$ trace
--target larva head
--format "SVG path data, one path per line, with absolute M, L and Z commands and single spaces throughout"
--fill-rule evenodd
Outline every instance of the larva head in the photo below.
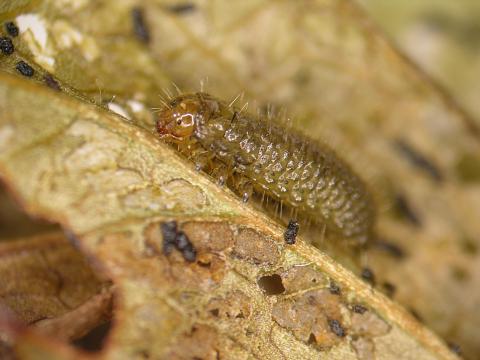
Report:
M 201 93 L 187 94 L 181 95 L 170 100 L 166 107 L 159 112 L 156 125 L 157 131 L 161 137 L 169 141 L 177 143 L 187 142 L 195 133 L 199 125 L 205 122 L 205 120 L 211 117 L 215 110 L 212 106 L 212 101 L 209 95 Z

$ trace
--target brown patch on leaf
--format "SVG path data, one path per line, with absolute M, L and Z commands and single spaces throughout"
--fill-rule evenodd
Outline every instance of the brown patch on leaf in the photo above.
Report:
M 233 246 L 233 233 L 229 225 L 223 222 L 188 222 L 181 225 L 182 230 L 187 234 L 190 240 L 194 245 L 197 250 L 210 251 L 223 251 Z
M 221 242 L 220 238 L 227 233 L 224 225 L 216 226 L 208 222 L 207 229 L 214 229 L 214 234 L 209 237 L 202 225 L 203 223 L 195 223 L 191 222 L 186 228 L 181 227 L 186 233 L 197 251 L 196 261 L 188 264 L 178 251 L 174 251 L 167 256 L 163 252 L 163 238 L 159 223 L 150 224 L 144 232 L 144 240 L 145 248 L 143 252 L 149 257 L 156 256 L 156 260 L 163 269 L 165 279 L 196 289 L 208 290 L 211 286 L 218 284 L 223 278 L 225 274 L 225 262 L 222 256 L 218 254 L 210 252 L 209 246 L 207 242 L 209 238 L 213 240 L 214 246 L 218 247 Z
M 390 330 L 390 326 L 382 319 L 375 313 L 371 311 L 368 311 L 363 313 L 353 313 L 351 320 L 351 326 L 352 332 L 359 336 L 368 337 L 374 337 L 381 336 L 387 334 Z
M 375 360 L 375 348 L 374 344 L 372 340 L 360 337 L 351 341 L 352 348 L 353 348 L 357 356 L 357 360 Z
M 229 293 L 224 297 L 217 297 L 212 299 L 208 304 L 206 309 L 208 313 L 212 316 L 216 318 L 241 319 L 247 319 L 250 315 L 252 311 L 252 306 L 251 299 L 244 293 L 238 290 L 236 290 Z
M 144 232 L 145 255 L 150 256 L 157 256 L 162 255 L 163 251 L 163 238 L 161 230 L 161 227 L 159 223 L 154 223 L 147 226 Z
M 163 240 L 157 223 L 148 226 L 144 233 L 143 246 L 132 249 L 132 240 L 135 244 L 136 239 L 127 232 L 112 233 L 103 237 L 101 241 L 101 245 L 98 249 L 99 255 L 112 265 L 120 274 L 124 274 L 130 277 L 137 278 L 141 281 L 145 281 L 145 274 L 149 274 L 149 278 L 153 279 L 156 286 L 178 286 L 192 290 L 210 291 L 214 287 L 222 280 L 225 274 L 225 260 L 219 255 L 206 252 L 198 252 L 196 262 L 187 262 L 179 251 L 174 251 L 167 256 L 160 252 L 158 247 L 162 245 Z
M 170 273 L 172 276 L 173 280 L 189 288 L 207 291 L 218 284 L 222 280 L 225 275 L 226 268 L 225 261 L 219 256 L 214 254 L 202 253 L 197 256 L 197 261 L 192 264 L 188 264 L 180 253 L 175 252 L 165 261 L 168 261 L 170 265 Z
M 283 284 L 288 293 L 291 293 L 311 288 L 320 286 L 327 283 L 327 279 L 320 272 L 316 271 L 310 267 L 306 266 L 295 266 L 281 273 Z
M 197 251 L 204 252 L 217 252 L 224 251 L 233 246 L 233 233 L 229 225 L 223 222 L 216 222 L 192 221 L 177 225 L 178 231 L 183 231 L 187 236 Z M 151 255 L 155 254 L 159 255 L 163 254 L 163 244 L 164 240 L 162 235 L 161 224 L 156 222 L 149 225 L 144 232 L 145 238 L 146 254 Z
M 272 312 L 274 320 L 281 326 L 286 328 L 292 331 L 296 337 L 306 343 L 314 343 L 323 348 L 331 347 L 342 341 L 342 338 L 332 331 L 331 322 L 336 321 L 344 330 L 342 319 L 339 297 L 332 294 L 326 289 L 307 292 L 291 299 L 280 301 L 274 305 Z
M 254 230 L 249 228 L 244 228 L 239 230 L 238 234 L 235 238 L 235 243 L 233 251 L 236 256 L 242 259 L 254 262 L 256 264 L 273 264 L 278 261 L 279 251 L 274 241 L 266 237 Z
M 208 326 L 196 324 L 197 325 L 192 326 L 191 330 L 178 337 L 176 343 L 170 347 L 170 351 L 166 358 L 174 360 L 208 359 L 219 359 L 219 355 L 218 334 L 214 329 Z

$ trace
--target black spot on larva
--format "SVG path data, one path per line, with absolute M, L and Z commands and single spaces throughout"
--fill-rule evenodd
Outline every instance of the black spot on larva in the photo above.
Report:
M 355 304 L 353 305 L 352 306 L 352 311 L 356 313 L 362 314 L 366 312 L 368 309 L 364 306 L 359 304 Z
M 416 150 L 408 143 L 401 139 L 397 139 L 394 143 L 394 146 L 397 151 L 414 166 L 421 170 L 430 176 L 434 180 L 438 182 L 443 181 L 443 176 L 441 172 L 437 166 L 431 161 L 426 157 Z
M 266 275 L 259 278 L 257 282 L 260 288 L 268 295 L 277 295 L 281 294 L 285 292 L 285 289 L 280 275 L 276 274 L 271 274 L 273 275 Z
M 167 10 L 173 13 L 180 15 L 187 14 L 193 12 L 197 9 L 196 5 L 193 3 L 187 2 L 183 2 L 185 3 L 180 3 L 168 6 L 167 5 Z
M 5 55 L 12 55 L 15 49 L 11 39 L 7 37 L 0 37 L 0 51 Z
M 375 276 L 373 272 L 370 268 L 366 267 L 362 269 L 361 276 L 365 281 L 369 283 L 373 286 L 375 285 Z
M 402 259 L 406 256 L 405 252 L 400 246 L 389 241 L 383 240 L 377 240 L 373 245 L 378 249 L 397 259 Z
M 314 334 L 312 333 L 310 333 L 310 335 L 307 342 L 310 346 L 311 345 L 316 344 L 316 339 Z
M 387 281 L 385 282 L 383 282 L 382 287 L 386 295 L 391 298 L 395 295 L 396 290 L 396 286 L 391 283 Z
M 328 322 L 330 328 L 333 333 L 339 337 L 345 337 L 346 335 L 346 333 L 344 329 L 338 320 L 333 319 L 329 319 Z
M 413 225 L 417 227 L 421 227 L 422 222 L 417 212 L 414 210 L 405 196 L 401 194 L 396 194 L 395 200 L 394 207 L 396 214 Z
M 52 75 L 47 73 L 43 78 L 47 86 L 55 90 L 59 91 L 61 90 L 60 86 L 56 80 L 54 79 Z
M 143 9 L 137 7 L 132 9 L 131 14 L 133 24 L 133 28 L 135 36 L 141 41 L 147 44 L 150 40 L 150 32 L 145 20 L 144 13 Z
M 462 353 L 461 348 L 459 345 L 453 342 L 447 342 L 448 346 L 451 351 L 457 355 L 461 356 Z
M 290 245 L 295 243 L 296 242 L 296 238 L 299 230 L 299 225 L 297 221 L 291 220 L 290 220 L 284 235 L 285 242 Z
M 177 228 L 177 223 L 174 221 L 169 221 L 171 222 L 166 222 L 161 224 L 161 230 L 163 237 L 163 252 L 165 255 L 169 255 L 173 250 L 176 246 Z
M 341 289 L 335 282 L 331 281 L 329 285 L 329 290 L 331 294 L 336 295 L 340 295 L 341 293 Z
M 23 61 L 19 61 L 16 66 L 17 71 L 24 76 L 28 77 L 32 77 L 34 74 L 34 70 L 30 65 Z
M 5 23 L 5 29 L 8 34 L 9 35 L 13 37 L 14 37 L 18 36 L 19 32 L 19 30 L 15 23 L 10 21 Z

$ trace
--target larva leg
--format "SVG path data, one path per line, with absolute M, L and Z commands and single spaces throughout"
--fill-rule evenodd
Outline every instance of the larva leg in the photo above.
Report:
M 198 171 L 204 170 L 210 163 L 212 159 L 212 155 L 205 151 L 200 151 L 195 153 L 191 156 L 191 159 L 195 165 L 195 169 Z
M 220 164 L 213 169 L 211 175 L 216 179 L 217 179 L 218 184 L 221 186 L 225 185 L 226 182 L 231 172 L 231 171 L 226 165 L 222 164 Z
M 243 202 L 247 203 L 254 191 L 252 182 L 247 178 L 242 176 L 241 176 L 235 181 L 234 186 L 235 188 L 237 193 L 241 195 Z
M 320 244 L 324 245 L 324 241 L 326 233 L 326 224 L 324 224 L 323 223 L 322 228 L 320 239 Z

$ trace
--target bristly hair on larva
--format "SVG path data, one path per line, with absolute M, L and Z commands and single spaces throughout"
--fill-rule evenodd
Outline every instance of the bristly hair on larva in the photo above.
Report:
M 339 157 L 331 148 L 322 142 L 313 140 L 276 120 L 274 115 L 263 116 L 250 114 L 245 107 L 237 108 L 234 101 L 229 104 L 203 92 L 181 94 L 174 96 L 168 92 L 162 107 L 157 109 L 156 128 L 158 135 L 167 142 L 175 144 L 180 152 L 193 161 L 197 170 L 203 170 L 218 179 L 220 184 L 226 184 L 242 196 L 246 202 L 254 192 L 259 194 L 280 204 L 280 208 L 285 207 L 292 209 L 297 217 L 306 219 L 321 226 L 354 244 L 361 245 L 372 239 L 375 216 L 375 210 L 372 197 L 365 184 L 346 162 Z

